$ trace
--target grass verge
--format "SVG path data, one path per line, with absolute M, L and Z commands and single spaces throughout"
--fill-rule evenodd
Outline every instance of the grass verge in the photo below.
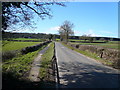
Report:
M 61 41 L 62 44 L 70 49 L 71 49 L 84 55 L 94 59 L 104 64 L 110 66 L 114 66 L 112 65 L 113 63 L 112 62 L 104 59 L 101 59 L 97 54 L 89 52 L 90 51 L 84 51 L 74 48 L 73 47 L 66 44 L 62 42 Z
M 20 89 L 21 87 L 21 89 L 32 88 L 37 89 L 42 87 L 40 87 L 41 83 L 40 82 L 38 83 L 37 84 L 30 81 L 29 82 L 29 78 L 28 78 L 31 67 L 32 64 L 34 59 L 40 50 L 41 50 L 47 46 L 48 45 L 46 45 L 42 46 L 39 50 L 33 52 L 27 53 L 29 54 L 22 55 L 16 58 L 14 58 L 11 60 L 7 61 L 2 64 L 2 88 L 6 89 L 4 90 L 9 90 L 9 89 L 11 90 L 11 88 L 16 90 L 16 88 Z
M 32 52 L 29 53 L 24 55 L 20 55 L 19 57 L 15 58 L 14 58 L 11 60 L 7 61 L 2 64 L 2 72 L 5 73 L 9 73 L 9 72 L 13 74 L 14 74 L 15 77 L 19 76 L 21 78 L 25 76 L 27 72 L 28 73 L 30 71 L 31 65 L 35 56 L 37 55 L 37 53 L 45 47 L 47 46 L 45 44 L 44 46 L 39 49 L 39 50 Z
M 47 51 L 42 55 L 41 66 L 40 71 L 40 75 L 39 73 L 40 78 L 47 80 L 50 78 L 48 78 L 49 74 L 48 72 L 49 68 L 51 68 L 52 61 L 51 61 L 54 54 L 54 43 L 52 42 L 49 47 Z

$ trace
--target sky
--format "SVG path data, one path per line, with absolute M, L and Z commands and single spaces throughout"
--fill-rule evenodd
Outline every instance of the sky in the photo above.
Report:
M 67 20 L 74 24 L 74 28 L 73 28 L 75 36 L 88 35 L 99 37 L 118 37 L 118 3 L 116 2 L 65 2 L 66 7 L 65 7 L 54 5 L 50 7 L 52 12 L 53 17 L 51 19 L 47 18 L 45 20 L 41 20 L 39 17 L 35 16 L 34 15 L 34 20 L 36 23 L 37 28 L 33 31 L 27 30 L 22 30 L 22 32 L 39 33 L 45 33 L 50 34 L 48 33 L 54 34 L 58 34 L 58 30 L 60 25 L 66 20 Z

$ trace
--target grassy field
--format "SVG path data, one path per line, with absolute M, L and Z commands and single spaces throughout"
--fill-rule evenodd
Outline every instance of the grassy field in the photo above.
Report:
M 2 51 L 4 52 L 14 50 L 19 50 L 25 47 L 30 46 L 32 46 L 40 43 L 42 42 L 21 42 L 9 41 L 4 41 L 4 43 L 6 44 L 2 45 Z
M 69 41 L 83 41 L 85 40 L 81 40 L 73 39 L 69 39 Z M 87 40 L 86 39 L 86 41 L 87 41 Z
M 12 40 L 40 40 L 42 39 L 38 39 L 30 38 L 17 38 Z
M 42 55 L 42 60 L 41 65 L 42 63 L 40 70 L 40 78 L 46 78 L 48 74 L 47 70 L 51 67 L 51 62 L 54 52 L 54 43 L 51 43 L 50 47 L 48 49 L 45 53 L 45 54 Z
M 60 39 L 56 39 L 56 41 L 60 41 Z
M 75 44 L 88 45 L 92 45 L 99 46 L 107 48 L 118 49 L 118 42 L 116 41 L 110 41 L 112 42 L 104 43 L 80 43 L 72 42 L 70 43 Z

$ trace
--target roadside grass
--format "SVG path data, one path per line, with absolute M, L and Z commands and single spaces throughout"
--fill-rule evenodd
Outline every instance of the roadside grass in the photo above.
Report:
M 40 78 L 45 79 L 46 81 L 48 74 L 49 76 L 48 71 L 48 70 L 51 66 L 52 62 L 51 61 L 54 54 L 54 43 L 52 42 L 49 47 L 47 51 L 42 55 L 41 64 L 41 66 L 39 74 Z
M 5 52 L 10 51 L 19 50 L 25 47 L 30 46 L 32 46 L 40 43 L 42 42 L 22 42 L 8 41 L 4 41 L 4 45 L 2 45 L 2 51 Z
M 13 58 L 13 59 L 2 63 L 2 72 L 5 73 L 9 73 L 9 72 L 14 74 L 12 75 L 16 77 L 19 76 L 20 78 L 24 78 L 22 77 L 27 78 L 24 76 L 28 73 L 29 73 L 31 66 L 31 65 L 33 61 L 33 60 L 40 50 L 41 50 L 45 47 L 47 46 L 45 44 L 44 46 L 39 49 L 39 50 L 33 52 L 27 53 L 29 54 L 22 55 L 16 58 Z M 10 77 L 5 77 L 8 78 Z
M 73 50 L 84 55 L 94 59 L 106 65 L 111 66 L 112 66 L 112 62 L 104 59 L 101 59 L 97 54 L 89 52 L 90 51 L 84 51 L 74 48 L 73 47 L 66 44 L 62 42 L 61 42 L 64 46 L 68 47 L 68 48 Z

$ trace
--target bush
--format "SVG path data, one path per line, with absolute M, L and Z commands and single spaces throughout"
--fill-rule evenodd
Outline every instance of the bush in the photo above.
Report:
M 79 44 L 78 45 L 77 43 L 76 48 L 79 48 Z
M 2 52 L 2 58 L 3 62 L 6 60 L 11 59 L 16 56 L 16 51 L 9 51 L 5 52 Z
M 32 46 L 26 47 L 21 50 L 21 54 L 26 54 L 30 52 L 36 51 L 37 50 L 44 45 L 46 45 L 52 41 L 45 41 L 45 42 Z

